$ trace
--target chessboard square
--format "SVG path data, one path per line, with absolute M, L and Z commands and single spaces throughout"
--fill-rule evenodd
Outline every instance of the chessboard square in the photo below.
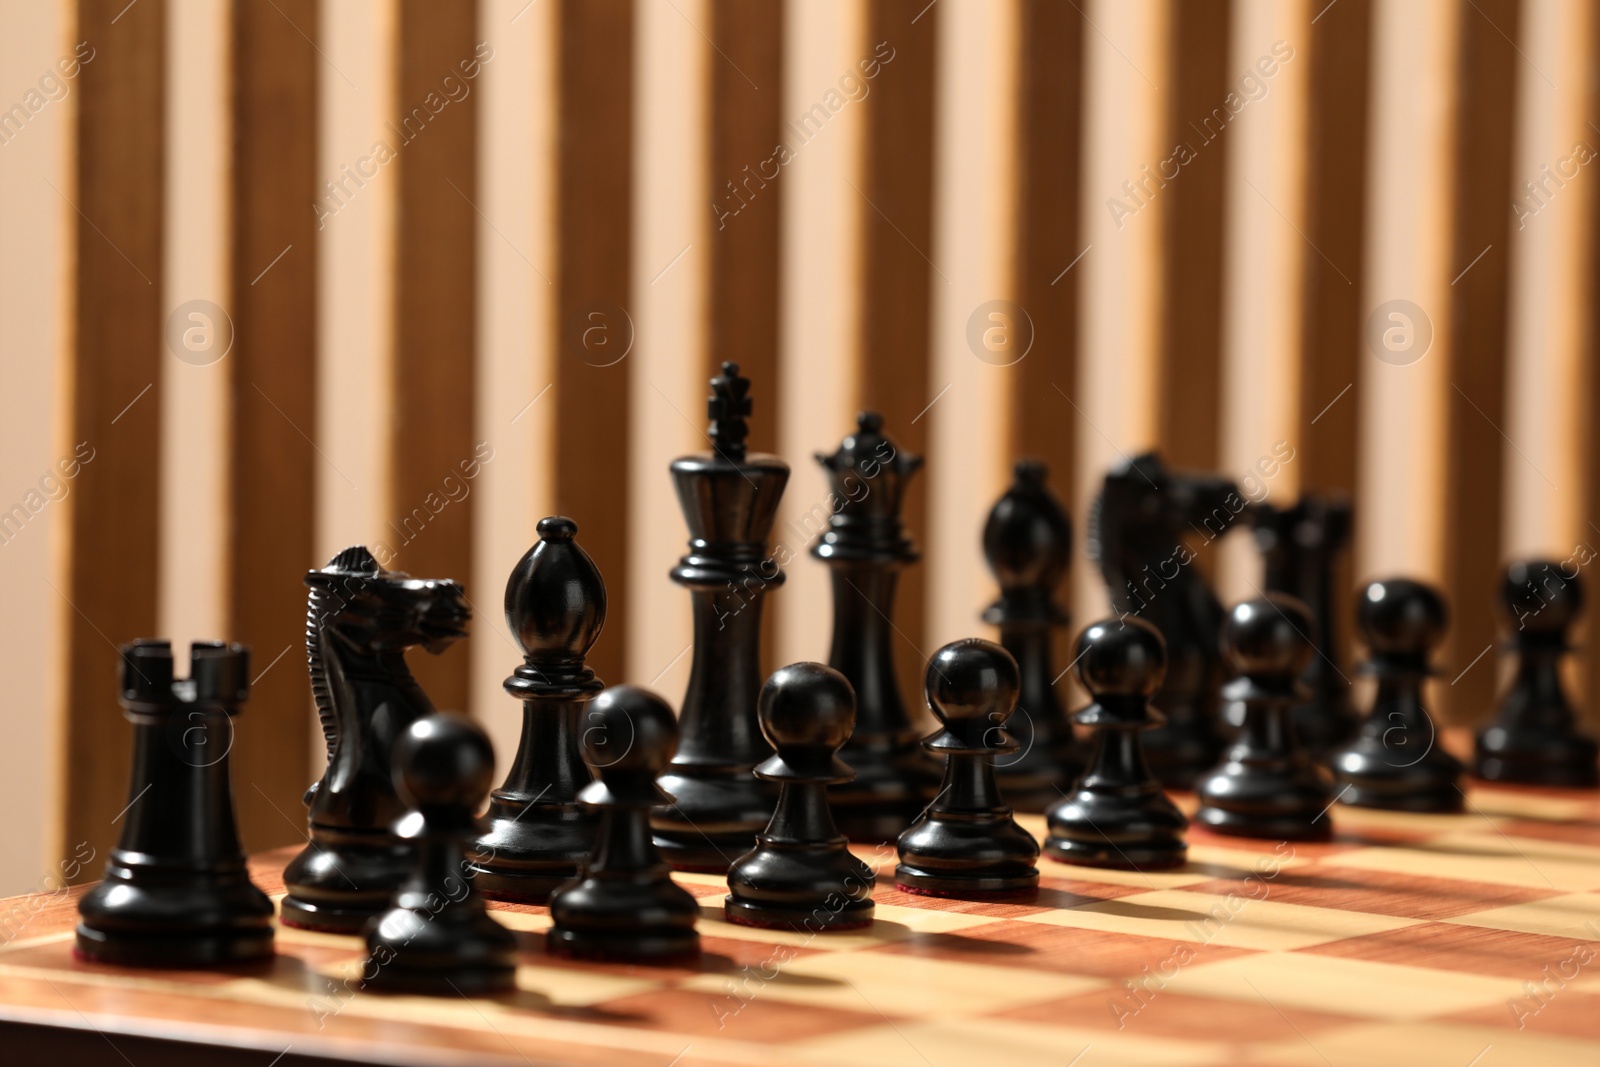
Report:
M 1336 860 L 1280 873 L 1271 883 L 1270 894 L 1273 901 L 1341 911 L 1354 911 L 1432 920 L 1468 914 L 1498 905 L 1509 905 L 1552 895 L 1553 890 L 1478 883 L 1377 870 L 1339 867 Z M 1249 894 L 1252 885 L 1247 878 L 1207 882 L 1185 887 L 1190 892 Z
M 865 952 L 832 952 L 815 954 L 783 963 L 769 982 L 751 981 L 755 996 L 854 1011 L 873 1011 L 896 1017 L 935 1017 L 981 1013 L 1049 997 L 1084 991 L 1104 984 L 1100 980 L 1041 971 Z M 724 975 L 702 975 L 679 984 L 683 988 L 723 992 L 727 981 Z
M 1491 831 L 1444 835 L 1414 845 L 1364 849 L 1343 854 L 1338 859 L 1341 866 L 1570 892 L 1600 889 L 1600 849 L 1503 835 Z
M 992 923 L 993 918 L 956 911 L 937 911 L 877 903 L 874 910 L 875 923 L 863 929 L 828 932 L 784 930 L 735 924 L 726 921 L 724 909 L 720 904 L 713 906 L 702 904 L 698 928 L 703 936 L 735 941 L 753 942 L 802 950 L 829 951 L 868 949 L 927 934 L 939 933 Z
M 863 1027 L 883 1025 L 883 1016 L 864 1007 L 858 1011 L 836 1006 L 824 1008 L 762 996 L 752 985 L 747 993 L 736 980 L 721 994 L 682 988 L 658 989 L 589 1006 L 597 1016 L 618 1024 L 695 1037 L 770 1044 L 802 1040 L 823 1031 L 842 1033 Z
M 1349 1064 L 1372 1065 L 1403 1064 L 1410 1067 L 1593 1067 L 1600 1049 L 1594 1042 L 1440 1022 L 1402 1024 L 1371 1024 L 1324 1032 L 1308 1040 L 1300 1038 L 1254 1047 L 1255 1061 L 1292 1067 L 1324 1067 Z
M 1175 992 L 1166 986 L 1148 980 L 1136 991 L 1121 985 L 1104 990 L 1036 1003 L 1001 1013 L 1001 1017 L 1062 1026 L 1101 1029 L 1138 1036 L 1207 1041 L 1237 1042 L 1245 1038 L 1253 1042 L 1292 1038 L 1299 1034 L 1314 1035 L 1329 1028 L 1365 1023 L 1364 1019 L 1322 1011 L 1311 1011 L 1290 1007 L 1280 1010 L 1262 1002 L 1236 1002 Z
M 1487 1006 L 1452 1015 L 1439 1020 L 1477 1026 L 1501 1028 L 1538 1035 L 1564 1036 L 1591 1040 L 1600 1039 L 1600 993 L 1558 987 L 1552 983 L 1540 989 L 1518 991 L 1519 995 L 1509 996 L 1503 1004 Z M 1600 1048 L 1596 1048 L 1597 1062 L 1600 1062 Z
M 1406 840 L 1422 841 L 1461 829 L 1463 815 L 1454 813 L 1446 814 L 1406 812 L 1339 804 L 1330 812 L 1338 837 L 1356 840 L 1368 836 L 1387 842 Z M 1474 821 L 1477 827 L 1489 833 L 1508 817 L 1485 814 Z
M 1228 896 L 1179 889 L 1158 891 L 1020 918 L 1025 922 L 1086 928 L 1225 947 L 1265 950 L 1288 950 L 1411 925 L 1416 920 L 1356 912 L 1344 912 L 1275 902 L 1269 895 L 1253 898 L 1240 894 Z
M 1600 940 L 1600 895 L 1592 893 L 1578 893 L 1518 903 L 1454 917 L 1451 921 L 1457 924 L 1591 941 Z
M 1194 1067 L 1215 1062 L 1229 1052 L 1225 1044 L 1106 1032 L 1098 1029 L 1045 1025 L 1015 1019 L 960 1019 L 896 1023 L 820 1037 L 790 1046 L 790 1062 L 821 1067 L 928 1067 L 960 1064 L 964 1067 L 1060 1067 L 1081 1062 L 1083 1067 Z
M 1015 964 L 1035 969 L 1110 979 L 1120 983 L 1125 979 L 1139 980 L 1148 972 L 1161 973 L 1185 962 L 1226 959 L 1249 951 L 1212 945 L 1197 946 L 1166 939 L 1036 923 L 996 922 L 962 931 L 924 936 L 876 950 L 884 953 L 1005 966 Z
M 1422 1019 L 1502 1001 L 1508 992 L 1507 980 L 1416 967 L 1298 952 L 1275 952 L 1258 954 L 1185 968 L 1174 981 L 1174 992 L 1254 1003 L 1265 1003 L 1277 1009 L 1334 1010 L 1349 1015 L 1388 1020 Z
M 1482 928 L 1472 929 L 1449 923 L 1428 923 L 1420 925 L 1307 948 L 1305 952 L 1385 963 L 1420 965 L 1445 971 L 1501 977 L 1514 980 L 1537 979 L 1546 966 L 1557 966 L 1587 947 L 1591 953 L 1595 948 L 1573 940 L 1543 935 Z
M 1293 852 L 1265 853 L 1246 848 L 1202 845 L 1189 848 L 1187 864 L 1175 869 L 1150 871 L 1092 867 L 1063 863 L 1045 856 L 1041 857 L 1039 867 L 1042 877 L 1135 887 L 1151 890 L 1177 888 L 1215 880 L 1265 876 L 1268 871 L 1287 869 L 1307 864 L 1312 860 L 1296 856 Z
M 1555 823 L 1565 823 L 1593 813 L 1594 801 L 1588 797 L 1573 795 L 1556 795 L 1543 791 L 1531 791 L 1515 788 L 1491 788 L 1475 787 L 1467 790 L 1467 801 L 1472 811 L 1491 816 L 1511 816 Z

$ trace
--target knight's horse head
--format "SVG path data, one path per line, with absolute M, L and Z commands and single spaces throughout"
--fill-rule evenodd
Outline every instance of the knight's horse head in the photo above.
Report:
M 416 579 L 402 572 L 384 570 L 365 547 L 355 545 L 338 554 L 325 568 L 308 572 L 305 581 L 311 590 L 308 636 L 313 638 L 318 631 L 335 636 L 353 652 L 366 655 L 402 652 L 417 645 L 436 655 L 465 635 L 471 611 L 460 585 L 452 580 Z

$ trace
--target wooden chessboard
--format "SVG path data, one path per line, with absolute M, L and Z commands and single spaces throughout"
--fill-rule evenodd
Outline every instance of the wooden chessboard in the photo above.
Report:
M 702 901 L 703 958 L 694 966 L 659 968 L 578 964 L 544 954 L 545 909 L 496 905 L 497 915 L 525 939 L 517 992 L 498 999 L 428 998 L 353 992 L 359 941 L 282 929 L 275 964 L 253 972 L 138 972 L 77 961 L 71 953 L 76 894 L 0 903 L 0 915 L 23 903 L 33 918 L 0 952 L 0 1038 L 7 1050 L 55 1057 L 11 1062 L 274 1065 L 341 1063 L 515 1065 L 666 1065 L 787 1064 L 949 1067 L 988 1064 L 1105 1067 L 1128 1064 L 1429 1065 L 1464 1067 L 1600 1063 L 1600 799 L 1579 793 L 1474 787 L 1465 816 L 1425 816 L 1336 808 L 1337 840 L 1321 845 L 1244 842 L 1193 831 L 1190 865 L 1165 873 L 1097 871 L 1044 861 L 1037 900 L 984 904 L 907 895 L 892 888 L 892 850 L 861 851 L 880 871 L 877 924 L 869 931 L 812 937 L 732 926 L 721 920 L 722 883 L 712 875 L 680 878 Z M 256 861 L 258 885 L 280 894 L 284 850 Z M 1022 819 L 1037 834 L 1043 820 Z

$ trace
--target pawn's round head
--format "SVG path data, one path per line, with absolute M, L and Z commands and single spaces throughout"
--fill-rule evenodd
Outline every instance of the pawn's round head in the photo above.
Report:
M 1442 596 L 1432 586 L 1410 579 L 1396 578 L 1371 582 L 1363 589 L 1358 607 L 1357 622 L 1367 645 L 1375 656 L 1422 657 L 1443 638 L 1448 620 L 1448 612 Z
M 670 706 L 653 692 L 636 686 L 619 685 L 605 689 L 593 702 L 584 716 L 581 746 L 583 759 L 605 779 L 614 774 L 653 778 L 664 770 L 675 753 L 678 741 L 678 726 Z
M 1004 722 L 1014 710 L 1020 688 L 1019 670 L 1016 661 L 1004 648 L 990 641 L 972 638 L 945 645 L 930 659 L 925 679 L 928 704 L 942 723 L 984 720 L 992 726 Z
M 1583 605 L 1583 594 L 1576 561 L 1529 560 L 1513 562 L 1507 566 L 1502 576 L 1501 602 L 1504 615 L 1514 635 L 1530 634 L 1549 638 L 1559 637 L 1573 624 Z
M 486 798 L 493 784 L 494 756 L 490 740 L 481 727 L 465 716 L 447 713 L 435 713 L 414 721 L 396 741 L 393 751 L 394 780 L 399 792 L 421 810 L 458 810 L 470 817 Z
M 1314 625 L 1309 609 L 1297 598 L 1282 593 L 1272 593 L 1236 605 L 1229 611 L 1222 628 L 1221 639 L 1223 650 L 1238 673 L 1251 677 L 1299 677 L 1315 652 L 1311 637 Z
M 828 666 L 813 662 L 800 662 L 780 668 L 769 677 L 761 689 L 758 700 L 758 715 L 762 730 L 768 740 L 780 753 L 790 748 L 815 748 L 836 751 L 849 739 L 854 726 L 856 703 L 853 687 L 843 674 Z
M 1166 646 L 1161 633 L 1151 624 L 1133 615 L 1099 621 L 1088 626 L 1079 633 L 1074 654 L 1075 673 L 1083 687 L 1093 696 L 1134 696 L 1148 698 L 1159 689 L 1166 672 Z

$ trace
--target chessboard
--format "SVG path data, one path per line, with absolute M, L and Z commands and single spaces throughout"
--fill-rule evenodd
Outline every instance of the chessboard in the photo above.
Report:
M 691 965 L 654 967 L 567 961 L 545 953 L 546 908 L 493 903 L 494 915 L 517 933 L 522 950 L 515 992 L 493 997 L 422 997 L 361 990 L 360 939 L 279 928 L 276 959 L 260 969 L 162 972 L 118 968 L 75 959 L 72 934 L 80 888 L 57 896 L 0 901 L 0 913 L 28 918 L 0 953 L 0 1036 L 15 1063 L 200 1064 L 628 1065 L 778 1064 L 949 1067 L 985 1064 L 1108 1067 L 1137 1064 L 1485 1067 L 1600 1063 L 1600 799 L 1591 793 L 1472 785 L 1465 815 L 1421 815 L 1335 806 L 1335 839 L 1317 845 L 1220 837 L 1194 826 L 1188 864 L 1163 872 L 1101 870 L 1042 860 L 1038 895 L 987 903 L 907 894 L 894 888 L 892 847 L 857 849 L 878 871 L 877 920 L 868 930 L 811 935 L 731 925 L 721 918 L 725 883 L 718 875 L 675 874 L 700 901 L 703 954 Z M 252 861 L 255 882 L 278 900 L 287 849 Z M 1043 836 L 1042 818 L 1019 816 L 1028 831 Z

